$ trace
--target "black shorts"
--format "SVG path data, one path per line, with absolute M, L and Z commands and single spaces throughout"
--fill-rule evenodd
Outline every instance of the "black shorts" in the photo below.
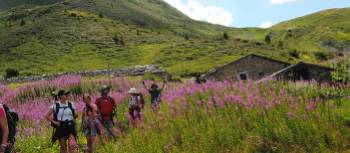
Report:
M 54 133 L 52 137 L 52 142 L 55 143 L 55 141 L 56 141 L 63 138 L 66 140 L 72 135 L 76 138 L 77 136 L 76 126 L 74 121 L 60 121 L 60 126 L 56 128 L 55 129 Z

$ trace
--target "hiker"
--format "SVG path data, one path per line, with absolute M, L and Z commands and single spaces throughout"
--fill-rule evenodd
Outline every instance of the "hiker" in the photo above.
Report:
M 1 144 L 0 149 L 0 153 L 10 153 L 14 147 L 17 124 L 19 120 L 18 114 L 12 110 L 6 105 L 4 104 L 0 104 L 0 129 L 1 127 L 0 134 L 0 140 Z
M 94 145 L 96 136 L 101 134 L 102 126 L 98 118 L 98 112 L 96 104 L 92 103 L 92 99 L 90 95 L 86 94 L 84 94 L 83 99 L 84 104 L 85 102 L 85 107 L 83 111 L 82 122 L 83 122 L 82 127 L 83 132 L 86 137 L 87 141 L 87 144 L 88 148 L 87 153 L 93 153 L 94 149 Z
M 130 96 L 129 107 L 129 114 L 131 118 L 133 123 L 135 123 L 135 121 L 140 120 L 141 120 L 141 106 L 142 98 L 143 98 L 142 94 L 138 92 L 136 88 L 131 88 L 129 91 Z
M 101 116 L 101 118 L 100 119 L 103 126 L 106 130 L 108 134 L 108 137 L 111 138 L 116 139 L 116 129 L 113 127 L 115 126 L 114 117 L 116 114 L 116 103 L 114 99 L 110 96 L 109 97 L 110 87 L 106 85 L 103 85 L 101 89 L 101 97 L 97 99 L 95 103 Z
M 162 88 L 159 89 L 158 85 L 156 83 L 152 83 L 151 88 L 148 88 L 146 85 L 145 81 L 142 82 L 144 87 L 149 93 L 151 97 L 151 105 L 153 109 L 154 109 L 158 108 L 159 104 L 161 101 L 161 94 L 164 88 L 165 88 L 166 83 L 164 80 L 163 83 Z
M 50 120 L 52 127 L 53 125 L 54 131 L 52 137 L 52 141 L 53 145 L 58 139 L 59 141 L 61 153 L 68 153 L 67 149 L 67 145 L 71 153 L 73 153 L 77 152 L 77 147 L 73 145 L 76 144 L 77 138 L 76 125 L 75 121 L 78 116 L 76 113 L 76 111 L 75 107 L 72 102 L 69 101 L 70 91 L 62 90 L 61 89 L 58 93 L 58 102 L 57 102 L 50 106 L 50 108 L 45 117 L 49 122 Z
M 4 107 L 3 109 L 3 105 L 0 105 L 0 124 L 2 136 L 0 139 L 1 139 L 1 144 L 0 153 L 4 153 L 8 149 L 10 145 L 7 140 L 8 140 L 9 131 L 8 127 L 8 123 L 6 113 Z

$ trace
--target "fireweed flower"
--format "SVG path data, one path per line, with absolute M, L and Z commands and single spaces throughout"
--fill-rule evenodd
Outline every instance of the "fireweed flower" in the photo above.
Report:
M 219 97 L 218 96 L 214 96 L 213 98 L 213 102 L 215 102 L 216 106 L 221 107 L 219 108 L 223 108 L 225 106 L 225 102 Z
M 314 110 L 316 106 L 316 103 L 314 101 L 310 101 L 307 103 L 306 110 L 310 112 Z
M 292 112 L 288 112 L 287 115 L 289 119 L 294 119 L 296 117 L 295 113 L 291 111 Z
M 251 109 L 255 107 L 254 96 L 255 95 L 249 95 L 247 99 L 247 107 Z
M 29 137 L 32 136 L 34 130 L 32 129 L 34 128 L 25 128 L 23 131 L 24 135 Z

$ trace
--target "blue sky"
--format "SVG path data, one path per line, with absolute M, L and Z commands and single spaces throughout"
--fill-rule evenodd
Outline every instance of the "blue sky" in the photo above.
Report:
M 269 27 L 274 24 L 291 19 L 309 14 L 326 9 L 337 8 L 350 7 L 350 0 L 163 0 L 194 19 L 228 26 L 239 27 Z

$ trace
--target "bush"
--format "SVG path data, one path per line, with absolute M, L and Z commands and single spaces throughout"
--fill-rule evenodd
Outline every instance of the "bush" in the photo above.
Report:
M 189 40 L 189 37 L 186 33 L 184 36 L 185 40 Z
M 265 36 L 265 40 L 266 44 L 270 44 L 272 40 L 270 34 L 269 34 Z
M 296 58 L 300 58 L 300 52 L 298 50 L 294 49 L 290 49 L 288 52 L 289 56 Z
M 278 47 L 283 49 L 284 47 L 284 42 L 283 41 L 279 41 L 278 43 Z
M 23 18 L 20 23 L 20 26 L 22 26 L 26 25 L 26 22 Z
M 114 34 L 113 39 L 113 41 L 116 43 L 114 44 L 119 44 L 119 38 L 118 34 Z
M 346 84 L 350 82 L 350 61 L 348 60 L 342 60 L 333 66 L 334 70 L 332 74 L 333 80 L 334 81 L 340 83 Z
M 20 76 L 19 75 L 19 71 L 15 69 L 11 68 L 9 68 L 5 70 L 5 77 L 4 75 L 5 79 L 16 77 Z
M 77 14 L 76 13 L 72 13 L 71 12 L 70 17 L 77 17 Z
M 223 37 L 223 39 L 228 40 L 229 38 L 229 36 L 227 32 L 224 32 Z
M 323 52 L 319 51 L 321 52 L 315 52 L 314 55 L 317 60 L 322 60 L 323 61 L 333 58 L 333 54 L 329 52 Z

